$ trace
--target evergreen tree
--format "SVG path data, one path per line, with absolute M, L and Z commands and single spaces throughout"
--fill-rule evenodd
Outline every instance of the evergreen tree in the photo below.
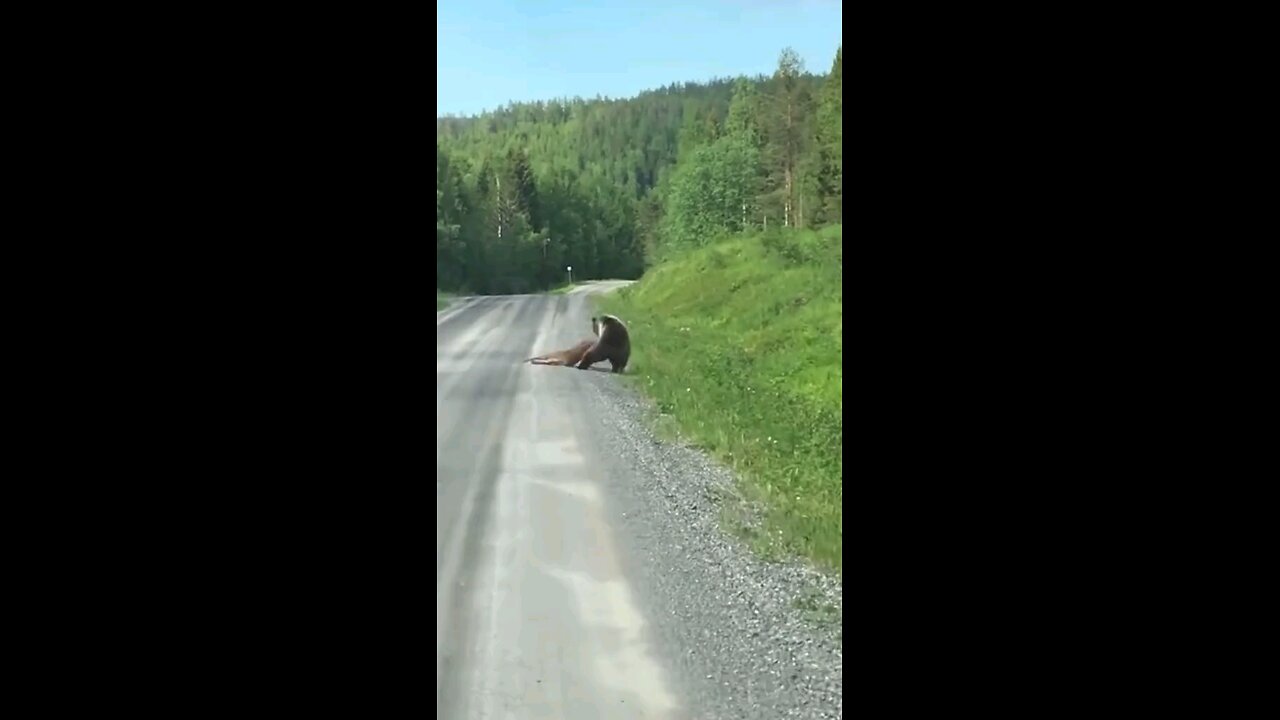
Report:
M 818 111 L 817 132 L 820 159 L 819 174 L 819 191 L 822 203 L 822 221 L 834 223 L 842 223 L 842 46 L 837 51 L 832 68 L 823 85 L 821 103 Z
M 637 277 L 665 247 L 704 244 L 721 235 L 761 226 L 797 226 L 840 221 L 842 213 L 841 49 L 837 51 L 829 76 L 808 75 L 795 51 L 785 49 L 772 76 L 671 84 L 626 100 L 559 99 L 511 105 L 476 117 L 437 117 L 437 282 L 440 289 L 485 293 L 539 290 L 564 281 L 564 266 L 573 264 L 575 278 Z
M 778 66 L 771 81 L 765 104 L 766 162 L 769 168 L 769 188 L 774 211 L 780 211 L 783 225 L 788 227 L 802 224 L 797 216 L 800 180 L 799 175 L 804 154 L 809 146 L 809 121 L 811 100 L 808 85 L 803 79 L 804 69 L 803 62 L 793 49 L 785 48 L 779 55 Z

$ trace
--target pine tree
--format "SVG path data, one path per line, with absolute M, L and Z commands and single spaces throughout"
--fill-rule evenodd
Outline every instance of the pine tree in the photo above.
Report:
M 766 101 L 767 114 L 765 119 L 766 153 L 771 172 L 770 183 L 773 194 L 781 206 L 783 224 L 790 227 L 798 224 L 796 203 L 799 183 L 798 175 L 803 155 L 809 143 L 808 132 L 808 121 L 810 113 L 810 97 L 807 84 L 803 81 L 804 67 L 803 62 L 795 51 L 788 47 L 781 51 Z
M 824 83 L 818 115 L 817 137 L 820 157 L 819 178 L 819 192 L 823 205 L 823 220 L 835 223 L 842 223 L 842 46 L 837 51 L 831 71 Z
M 766 216 L 771 227 L 838 221 L 841 216 L 842 158 L 839 74 L 842 54 L 838 50 L 830 77 L 821 78 L 805 73 L 798 56 L 784 49 L 773 76 L 672 84 L 627 100 L 574 99 L 514 104 L 476 118 L 437 118 L 437 251 L 439 288 L 483 293 L 542 288 L 563 281 L 565 265 L 573 265 L 575 278 L 608 276 L 636 277 L 666 246 L 707 243 L 717 235 L 759 226 Z

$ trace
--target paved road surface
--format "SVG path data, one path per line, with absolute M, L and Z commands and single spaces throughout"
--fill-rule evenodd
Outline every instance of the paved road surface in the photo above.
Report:
M 617 483 L 617 471 L 590 441 L 584 426 L 592 423 L 584 384 L 620 381 L 616 376 L 520 363 L 535 354 L 565 348 L 590 335 L 590 295 L 617 285 L 603 282 L 563 296 L 506 296 L 463 299 L 437 315 L 437 707 L 441 718 L 564 718 L 574 720 L 685 717 L 669 668 L 654 651 L 646 619 L 619 558 L 619 540 L 604 510 L 604 472 Z
M 437 316 L 437 712 L 449 720 L 480 718 L 770 720 L 842 716 L 842 630 L 839 621 L 814 624 L 810 613 L 818 596 L 840 615 L 841 582 L 795 565 L 762 562 L 722 529 L 721 499 L 734 494 L 732 475 L 692 447 L 655 440 L 648 427 L 648 405 L 602 365 L 599 373 L 521 363 L 530 356 L 567 347 L 590 335 L 591 296 L 621 283 L 581 284 L 565 295 L 462 298 Z

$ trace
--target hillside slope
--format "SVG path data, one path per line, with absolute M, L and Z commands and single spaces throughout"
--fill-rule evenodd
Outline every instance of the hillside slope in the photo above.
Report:
M 680 255 L 650 270 L 637 284 L 601 300 L 601 309 L 623 318 L 632 330 L 633 354 L 629 374 L 654 398 L 661 412 L 673 418 L 682 434 L 732 466 L 740 476 L 743 496 L 763 509 L 762 523 L 743 525 L 761 551 L 798 554 L 826 567 L 842 569 L 842 279 L 841 226 L 821 230 L 766 234 L 727 240 Z

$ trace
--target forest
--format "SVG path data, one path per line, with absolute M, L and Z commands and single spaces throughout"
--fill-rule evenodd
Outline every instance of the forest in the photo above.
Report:
M 675 84 L 628 99 L 578 99 L 514 104 L 476 117 L 437 117 L 437 291 L 485 294 L 538 292 L 567 282 L 566 266 L 573 266 L 573 279 L 638 278 L 649 266 L 676 251 L 699 247 L 727 235 L 769 228 L 817 228 L 842 222 L 842 47 L 825 74 L 811 74 L 795 51 L 785 48 L 772 75 Z

